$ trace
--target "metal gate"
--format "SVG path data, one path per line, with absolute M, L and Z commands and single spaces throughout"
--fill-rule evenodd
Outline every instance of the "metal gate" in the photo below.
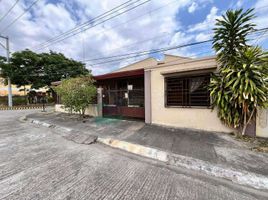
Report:
M 144 100 L 144 89 L 122 89 L 120 90 L 104 90 L 103 93 L 103 116 L 127 117 L 144 119 L 145 117 Z

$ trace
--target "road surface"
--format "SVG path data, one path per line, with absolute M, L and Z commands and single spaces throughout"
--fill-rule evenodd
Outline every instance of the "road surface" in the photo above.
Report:
M 167 166 L 160 162 L 140 157 L 99 144 L 85 145 L 78 144 L 66 140 L 54 132 L 54 130 L 19 121 L 19 117 L 34 111 L 0 111 L 0 199 L 80 199 L 105 199 L 109 200 L 114 199 L 150 199 L 154 200 L 161 199 L 171 200 L 176 199 L 185 199 L 190 200 L 197 199 L 212 200 L 222 199 L 226 200 L 231 199 L 247 200 L 262 199 L 267 199 L 266 193 L 262 191 L 236 185 L 228 181 L 217 179 L 183 169 Z

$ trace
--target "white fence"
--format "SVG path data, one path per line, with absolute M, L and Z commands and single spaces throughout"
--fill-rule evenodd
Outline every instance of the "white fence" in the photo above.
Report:
M 96 104 L 92 104 L 86 109 L 85 113 L 86 115 L 95 116 L 93 117 L 99 116 L 99 114 L 98 105 Z M 68 110 L 64 108 L 65 107 L 61 104 L 56 104 L 55 107 L 55 111 L 57 112 L 61 112 L 68 113 Z M 73 113 L 75 113 L 74 111 Z

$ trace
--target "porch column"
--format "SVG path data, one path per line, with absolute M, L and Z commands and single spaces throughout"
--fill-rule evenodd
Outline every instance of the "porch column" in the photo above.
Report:
M 103 107 L 103 101 L 102 103 L 103 95 L 103 88 L 98 88 L 97 91 L 97 106 L 98 116 L 102 117 L 103 115 L 103 109 L 102 111 Z
M 144 72 L 144 84 L 145 100 L 144 98 L 145 104 L 145 123 L 151 124 L 152 122 L 152 118 L 151 114 L 152 116 L 151 109 L 151 70 L 150 72 L 149 70 Z

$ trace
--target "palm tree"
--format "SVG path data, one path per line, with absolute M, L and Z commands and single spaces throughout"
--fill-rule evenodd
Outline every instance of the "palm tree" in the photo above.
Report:
M 244 48 L 248 46 L 247 43 L 247 37 L 250 32 L 254 31 L 255 24 L 250 21 L 254 18 L 253 9 L 249 9 L 244 12 L 242 8 L 238 10 L 228 10 L 225 15 L 222 15 L 222 18 L 218 19 L 215 25 L 216 27 L 214 28 L 213 47 L 217 54 L 218 60 L 221 65 L 221 69 L 231 64 L 231 65 L 235 64 L 237 56 L 242 52 Z
M 222 18 L 217 20 L 214 36 L 213 46 L 217 54 L 217 59 L 219 66 L 219 72 L 212 77 L 210 89 L 213 107 L 217 107 L 219 118 L 227 125 L 235 128 L 239 128 L 240 132 L 244 135 L 248 123 L 252 120 L 256 113 L 258 107 L 263 108 L 267 108 L 268 90 L 267 53 L 264 53 L 260 47 L 250 47 L 247 43 L 247 36 L 254 28 L 255 24 L 251 23 L 252 18 L 254 17 L 252 8 L 244 12 L 241 8 L 240 10 L 233 11 L 229 10 Z

